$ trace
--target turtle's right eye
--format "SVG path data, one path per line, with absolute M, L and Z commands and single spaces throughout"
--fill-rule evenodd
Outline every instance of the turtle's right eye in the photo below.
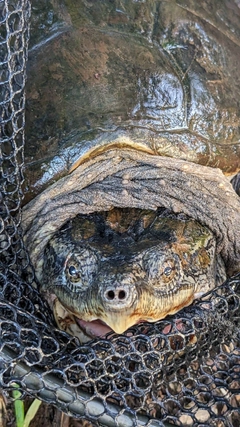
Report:
M 176 279 L 177 275 L 177 269 L 176 271 L 177 266 L 177 262 L 176 259 L 170 257 L 166 257 L 161 266 L 159 270 L 159 276 L 161 280 L 165 283 L 168 283 Z
M 64 272 L 67 280 L 67 284 L 72 291 L 81 289 L 86 288 L 91 285 L 96 276 L 98 269 L 98 259 L 96 255 L 92 250 L 88 248 L 84 248 L 84 249 L 76 251 L 73 253 L 69 254 L 69 256 L 66 260 L 64 266 Z
M 80 279 L 80 275 L 79 272 L 74 265 L 70 265 L 68 268 L 68 272 L 71 280 L 75 281 Z

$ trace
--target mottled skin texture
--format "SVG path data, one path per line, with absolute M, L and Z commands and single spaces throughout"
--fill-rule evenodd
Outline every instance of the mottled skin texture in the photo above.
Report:
M 45 250 L 42 283 L 42 290 L 49 294 L 53 295 L 55 316 L 59 325 L 68 331 L 66 323 L 74 325 L 74 330 L 68 330 L 77 335 L 78 326 L 90 336 L 104 335 L 111 329 L 121 334 L 131 326 L 142 321 L 156 321 L 176 312 L 191 303 L 195 299 L 224 281 L 225 273 L 220 257 L 216 255 L 216 242 L 212 234 L 207 228 L 192 220 L 154 212 L 135 209 L 114 209 L 110 211 L 88 215 L 80 215 L 65 225 L 49 242 Z M 66 308 L 65 315 L 59 313 Z M 59 301 L 64 307 L 60 308 Z

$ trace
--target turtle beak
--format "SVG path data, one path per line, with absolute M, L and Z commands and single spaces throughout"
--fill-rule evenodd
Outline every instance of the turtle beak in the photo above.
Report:
M 115 333 L 120 334 L 124 333 L 127 329 L 139 322 L 140 319 L 137 317 L 136 319 L 136 316 L 132 317 L 127 314 L 118 313 L 114 312 L 116 313 L 109 313 L 105 315 L 107 316 L 101 316 L 101 320 L 115 332 Z

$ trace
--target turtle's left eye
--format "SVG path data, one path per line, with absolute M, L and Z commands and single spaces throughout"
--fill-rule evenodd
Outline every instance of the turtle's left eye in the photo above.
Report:
M 156 246 L 147 250 L 143 258 L 143 266 L 146 273 L 147 277 L 151 284 L 151 286 L 161 293 L 167 294 L 170 292 L 176 292 L 183 275 L 181 262 L 178 255 L 174 253 L 172 249 L 166 249 L 164 252 L 161 246 L 159 250 Z
M 166 276 L 170 276 L 172 272 L 173 268 L 169 267 L 166 267 L 164 270 L 163 274 Z

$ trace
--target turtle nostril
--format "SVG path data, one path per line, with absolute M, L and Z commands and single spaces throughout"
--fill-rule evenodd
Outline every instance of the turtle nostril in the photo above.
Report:
M 110 308 L 113 310 L 123 310 L 123 309 L 131 306 L 135 300 L 136 298 L 136 291 L 134 286 L 130 287 L 128 284 L 124 284 L 120 283 L 122 284 L 115 284 L 111 285 L 104 289 L 100 290 L 100 294 L 104 304 L 106 304 L 106 307 Z
M 115 299 L 120 301 L 121 300 L 125 300 L 127 296 L 127 294 L 125 290 L 123 289 L 110 289 L 106 292 L 105 296 L 106 295 L 107 300 L 112 301 Z
M 121 300 L 125 299 L 126 295 L 126 292 L 124 290 L 120 290 L 118 294 L 119 301 L 120 300 Z
M 115 294 L 113 290 L 109 290 L 107 293 L 107 296 L 109 300 L 113 300 L 115 296 Z

